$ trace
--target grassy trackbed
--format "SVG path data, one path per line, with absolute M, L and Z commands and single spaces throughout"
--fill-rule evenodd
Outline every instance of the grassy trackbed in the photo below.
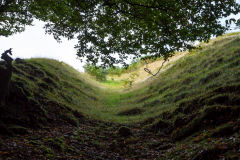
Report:
M 239 86 L 239 82 L 240 68 L 239 64 L 240 60 L 240 48 L 239 44 L 240 42 L 239 37 L 232 37 L 228 38 L 219 38 L 213 41 L 208 45 L 198 49 L 192 50 L 183 57 L 173 63 L 171 68 L 170 68 L 158 75 L 158 77 L 145 84 L 136 84 L 144 87 L 136 87 L 139 89 L 133 89 L 127 92 L 121 92 L 121 91 L 114 93 L 105 93 L 105 97 L 106 103 L 100 108 L 101 112 L 109 115 L 105 118 L 120 123 L 133 123 L 143 121 L 153 117 L 157 117 L 164 112 L 173 112 L 184 104 L 191 103 L 198 100 L 202 103 L 198 107 L 191 109 L 197 111 L 198 111 L 207 106 L 207 103 L 203 102 L 211 98 L 223 95 L 231 97 L 238 97 L 238 94 L 233 92 L 229 93 L 216 93 L 215 91 L 220 88 L 225 88 L 233 86 Z M 127 112 L 129 109 L 130 115 L 121 115 L 122 112 Z M 136 114 L 134 114 L 134 110 L 137 110 Z
M 32 59 L 26 60 L 22 63 L 15 64 L 15 71 L 12 78 L 13 84 L 24 84 L 20 86 L 28 93 L 30 98 L 38 100 L 38 96 L 43 97 L 47 100 L 62 104 L 93 118 L 120 123 L 133 123 L 145 121 L 149 118 L 156 117 L 165 112 L 174 112 L 181 104 L 191 102 L 195 99 L 200 99 L 209 95 L 211 99 L 213 94 L 215 96 L 223 94 L 229 94 L 225 93 L 220 93 L 214 94 L 214 90 L 234 85 L 238 86 L 240 70 L 239 64 L 240 58 L 240 49 L 239 45 L 240 41 L 238 37 L 227 37 L 213 40 L 212 44 L 191 51 L 177 61 L 173 62 L 171 67 L 149 81 L 145 83 L 138 83 L 126 92 L 122 87 L 123 83 L 115 81 L 107 81 L 103 83 L 95 82 L 83 74 L 76 71 L 66 64 L 54 60 L 46 59 Z M 203 103 L 200 108 L 196 108 L 198 111 L 206 105 Z M 126 113 L 129 109 L 130 113 L 129 115 Z M 136 114 L 133 113 L 136 109 Z
M 157 77 L 150 78 L 143 82 L 133 84 L 132 88 L 123 88 L 124 82 L 109 80 L 103 83 L 94 81 L 88 75 L 78 72 L 64 63 L 48 59 L 32 59 L 15 61 L 10 92 L 9 105 L 1 108 L 0 123 L 1 132 L 11 133 L 16 131 L 26 133 L 28 128 L 45 128 L 50 125 L 57 127 L 61 124 L 69 124 L 78 127 L 79 131 L 74 131 L 74 135 L 66 131 L 70 135 L 66 139 L 66 144 L 72 141 L 77 149 L 81 143 L 82 147 L 87 146 L 89 151 L 95 147 L 93 156 L 100 150 L 104 150 L 106 146 L 109 147 L 106 153 L 110 157 L 116 155 L 131 159 L 153 159 L 157 157 L 161 159 L 206 159 L 223 156 L 232 159 L 240 156 L 239 150 L 240 132 L 240 35 L 235 33 L 216 38 L 207 44 L 203 43 L 200 47 L 188 52 L 184 56 L 169 63 Z M 127 126 L 133 131 L 133 136 L 126 139 L 119 138 L 116 134 L 118 127 L 123 125 Z M 52 139 L 42 139 L 42 144 L 51 148 Z M 53 135 L 63 130 L 57 128 Z M 64 135 L 57 142 L 64 142 Z M 45 148 L 47 154 L 50 154 L 49 148 Z M 85 150 L 85 158 L 90 155 Z M 122 147 L 126 150 L 113 150 Z M 74 152 L 78 157 L 80 152 Z M 58 154 L 64 155 L 65 151 Z M 0 150 L 0 154 L 5 153 Z M 59 151 L 50 151 L 54 153 Z

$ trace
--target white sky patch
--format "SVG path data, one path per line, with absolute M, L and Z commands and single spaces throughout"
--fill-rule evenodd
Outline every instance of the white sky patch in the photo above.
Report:
M 77 59 L 76 50 L 73 45 L 77 44 L 77 40 L 72 40 L 70 41 L 66 39 L 62 39 L 62 43 L 57 43 L 57 41 L 51 35 L 45 34 L 45 30 L 43 29 L 44 23 L 39 21 L 34 21 L 34 26 L 27 26 L 25 31 L 21 33 L 19 33 L 9 37 L 5 37 L 1 36 L 0 39 L 0 53 L 10 48 L 13 48 L 13 58 L 18 58 L 16 57 L 23 58 L 49 58 L 54 59 L 65 62 L 66 63 L 70 65 L 76 69 L 80 71 L 83 71 L 83 67 L 82 69 L 83 64 Z

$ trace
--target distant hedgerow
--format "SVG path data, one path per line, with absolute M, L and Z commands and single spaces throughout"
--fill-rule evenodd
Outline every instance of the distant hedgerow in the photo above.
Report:
M 82 67 L 84 68 L 84 69 L 86 73 L 90 74 L 91 75 L 96 77 L 96 80 L 100 81 L 104 81 L 106 80 L 107 70 L 103 68 L 92 65 L 88 63 Z

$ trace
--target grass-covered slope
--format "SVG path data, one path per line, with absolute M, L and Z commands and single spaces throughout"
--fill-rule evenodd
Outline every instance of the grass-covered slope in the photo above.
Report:
M 214 40 L 209 44 L 199 49 L 193 50 L 172 64 L 170 68 L 166 70 L 150 81 L 138 84 L 129 91 L 123 91 L 117 83 L 114 90 L 107 88 L 116 84 L 104 84 L 101 90 L 101 83 L 96 82 L 90 83 L 92 81 L 84 75 L 76 71 L 66 64 L 54 60 L 46 59 L 37 59 L 21 60 L 14 63 L 14 68 L 11 85 L 10 96 L 9 103 L 22 103 L 27 104 L 36 102 L 43 107 L 52 103 L 79 111 L 84 114 L 93 118 L 122 123 L 131 123 L 140 122 L 154 117 L 158 117 L 164 112 L 172 113 L 175 112 L 174 117 L 181 113 L 197 112 L 204 108 L 217 104 L 225 105 L 225 101 L 232 104 L 238 103 L 239 76 L 240 72 L 239 66 L 240 56 L 240 48 L 238 36 L 225 36 Z M 223 102 L 218 99 L 225 99 Z
M 101 108 L 96 108 L 102 110 L 99 112 L 106 114 L 107 119 L 122 123 L 130 123 L 143 121 L 153 117 L 158 117 L 164 112 L 171 114 L 176 118 L 178 114 L 186 113 L 197 112 L 205 108 L 216 104 L 223 105 L 228 105 L 216 99 L 225 99 L 227 103 L 234 105 L 238 105 L 239 93 L 239 80 L 240 68 L 239 64 L 240 58 L 240 41 L 238 36 L 233 37 L 231 36 L 225 36 L 213 40 L 207 45 L 189 52 L 183 57 L 173 63 L 171 67 L 152 79 L 144 83 L 136 84 L 131 91 L 123 92 L 117 92 L 109 94 L 106 93 L 104 104 Z
M 0 133 L 19 133 L 26 134 L 28 128 L 42 128 L 55 127 L 54 134 L 50 131 L 52 136 L 58 133 L 57 127 L 61 125 L 68 125 L 79 126 L 79 131 L 73 132 L 66 131 L 70 139 L 60 140 L 68 144 L 73 143 L 71 146 L 78 149 L 80 144 L 88 147 L 85 152 L 85 158 L 93 158 L 101 150 L 103 154 L 99 155 L 100 159 L 106 157 L 137 159 L 152 159 L 156 158 L 163 159 L 211 159 L 223 157 L 234 158 L 240 156 L 239 149 L 240 139 L 240 39 L 239 34 L 220 37 L 207 44 L 201 44 L 200 48 L 191 51 L 175 61 L 165 66 L 165 70 L 158 75 L 127 90 L 122 89 L 118 82 L 109 84 L 102 84 L 89 79 L 87 75 L 79 73 L 67 65 L 58 61 L 46 59 L 40 59 L 18 60 L 13 63 L 14 67 L 10 90 L 8 105 L 1 108 L 0 117 Z M 118 138 L 117 129 L 118 125 L 127 125 L 133 134 L 127 138 Z M 76 151 L 61 151 L 61 155 L 65 154 L 73 159 L 70 153 L 81 155 Z M 51 147 L 48 142 L 41 138 L 41 145 Z M 119 150 L 116 148 L 124 148 Z
M 92 107 L 98 101 L 94 87 L 89 85 L 84 78 L 79 78 L 79 73 L 66 64 L 54 60 L 46 59 L 34 59 L 24 60 L 18 59 L 13 64 L 13 73 L 9 92 L 8 105 L 1 107 L 0 120 L 1 132 L 8 132 L 5 128 L 12 128 L 13 131 L 20 127 L 33 128 L 45 127 L 47 124 L 60 123 L 70 123 L 74 125 L 78 125 L 78 118 L 84 116 L 76 111 L 82 108 L 88 108 L 90 104 Z
M 240 156 L 237 150 L 239 143 L 235 141 L 236 139 L 239 141 L 240 117 L 240 37 L 232 34 L 212 40 L 208 45 L 204 44 L 198 49 L 192 50 L 183 57 L 178 60 L 168 69 L 160 74 L 155 78 L 145 83 L 137 84 L 136 89 L 131 91 L 122 93 L 117 92 L 105 97 L 105 107 L 101 108 L 101 113 L 104 113 L 107 119 L 122 123 L 140 123 L 146 131 L 157 133 L 161 135 L 169 135 L 175 143 L 179 141 L 181 142 L 168 154 L 169 158 L 176 158 L 177 156 L 190 157 L 195 156 L 200 159 L 205 157 L 215 157 L 224 153 L 231 155 L 230 157 L 236 157 Z M 234 139 L 235 142 L 227 139 Z

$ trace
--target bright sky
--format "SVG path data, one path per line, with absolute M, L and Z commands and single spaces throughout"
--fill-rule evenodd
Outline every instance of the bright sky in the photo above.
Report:
M 24 32 L 8 37 L 0 37 L 0 53 L 10 48 L 13 48 L 13 58 L 19 57 L 20 58 L 25 58 L 40 57 L 58 59 L 56 60 L 62 61 L 72 66 L 76 69 L 80 71 L 83 71 L 82 67 L 83 65 L 77 58 L 76 53 L 76 49 L 74 49 L 74 45 L 77 44 L 77 40 L 73 40 L 69 41 L 67 39 L 63 39 L 61 43 L 57 43 L 55 39 L 51 35 L 45 34 L 45 30 L 43 29 L 44 23 L 36 20 L 35 22 L 34 20 L 34 26 L 28 26 Z
M 77 58 L 76 54 L 76 50 L 74 49 L 74 45 L 77 44 L 77 40 L 73 40 L 69 41 L 66 39 L 62 39 L 62 43 L 57 43 L 53 36 L 45 34 L 45 32 L 43 28 L 44 24 L 44 23 L 36 20 L 35 22 L 34 20 L 34 26 L 27 26 L 25 32 L 24 32 L 8 37 L 4 37 L 0 36 L 0 53 L 10 48 L 13 48 L 13 58 L 19 57 L 20 58 L 28 58 L 39 57 L 50 58 L 65 62 L 66 63 L 70 65 L 76 69 L 80 71 L 84 71 L 83 70 L 82 66 L 85 65 L 81 63 Z M 240 15 L 236 15 L 238 16 L 233 16 L 236 18 L 240 18 Z M 238 30 L 233 30 L 236 31 Z

